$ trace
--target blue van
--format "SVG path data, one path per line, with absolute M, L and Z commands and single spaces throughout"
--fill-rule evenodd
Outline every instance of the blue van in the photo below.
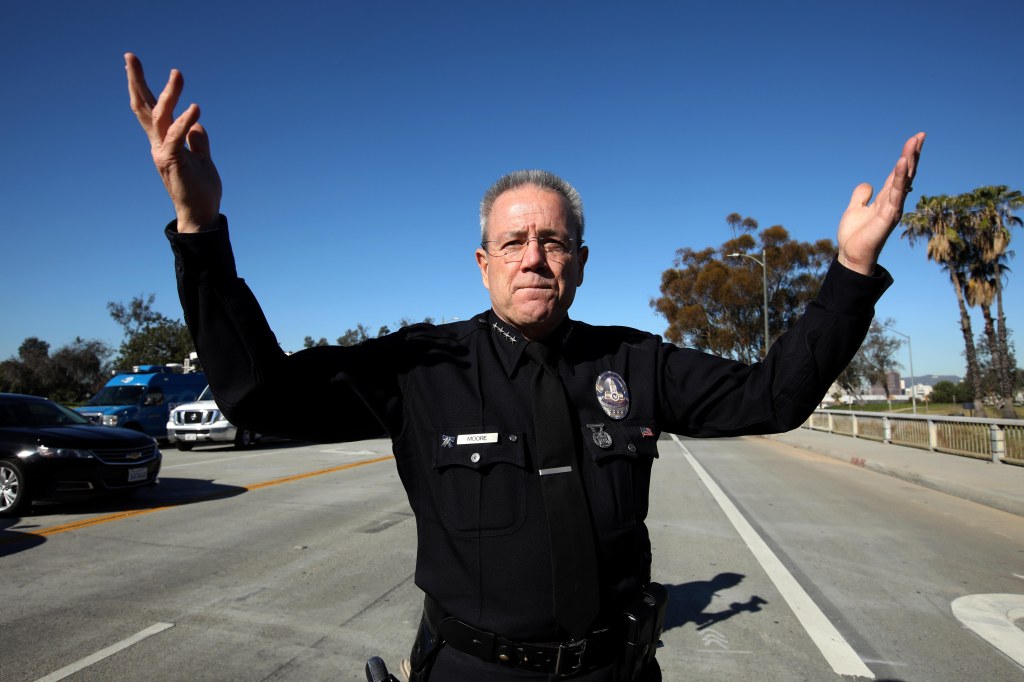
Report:
M 166 427 L 171 409 L 180 404 L 194 401 L 207 385 L 205 374 L 201 372 L 182 372 L 180 366 L 150 365 L 132 367 L 131 372 L 119 372 L 83 406 L 75 409 L 94 423 L 128 428 L 145 433 L 155 438 L 165 439 L 167 435 Z

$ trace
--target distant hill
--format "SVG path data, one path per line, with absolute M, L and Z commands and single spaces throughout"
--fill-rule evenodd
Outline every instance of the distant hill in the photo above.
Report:
M 935 375 L 931 374 L 910 378 L 912 377 L 903 377 L 903 381 L 908 385 L 913 384 L 934 386 L 937 383 L 941 381 L 948 381 L 954 384 L 957 384 L 961 382 L 961 378 L 953 375 Z

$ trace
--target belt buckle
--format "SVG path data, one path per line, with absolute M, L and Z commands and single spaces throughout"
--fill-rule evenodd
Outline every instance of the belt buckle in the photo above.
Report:
M 575 673 L 582 667 L 584 654 L 586 647 L 587 639 L 582 639 L 564 644 L 559 644 L 558 648 L 558 652 L 555 664 L 554 674 L 558 676 L 567 676 Z

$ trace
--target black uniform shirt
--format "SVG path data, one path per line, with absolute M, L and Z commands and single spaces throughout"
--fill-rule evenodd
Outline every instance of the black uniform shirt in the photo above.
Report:
M 523 641 L 550 641 L 558 638 L 553 616 L 550 546 L 535 453 L 529 389 L 535 367 L 524 356 L 525 337 L 489 310 L 468 320 L 444 325 L 416 325 L 354 347 L 315 347 L 288 356 L 281 351 L 254 296 L 236 273 L 225 218 L 217 230 L 178 235 L 172 222 L 166 231 L 175 254 L 180 299 L 200 357 L 221 409 L 234 424 L 260 432 L 326 442 L 390 436 L 399 472 L 416 518 L 418 537 L 416 584 L 450 613 L 478 627 Z M 747 365 L 665 343 L 657 336 L 624 327 L 596 327 L 568 319 L 555 333 L 562 347 L 558 371 L 574 406 L 578 457 L 596 531 L 603 621 L 609 622 L 650 577 L 650 545 L 645 524 L 651 471 L 660 432 L 706 437 L 785 431 L 800 426 L 859 347 L 873 315 L 873 304 L 892 280 L 885 271 L 867 278 L 833 263 L 817 298 L 789 331 L 775 341 L 765 362 Z M 624 414 L 602 407 L 597 379 L 612 371 L 628 388 L 628 408 Z

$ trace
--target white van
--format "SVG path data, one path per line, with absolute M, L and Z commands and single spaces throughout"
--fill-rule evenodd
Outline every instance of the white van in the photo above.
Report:
M 223 416 L 215 402 L 208 385 L 200 395 L 197 401 L 176 406 L 171 412 L 167 426 L 167 437 L 169 442 L 174 443 L 179 450 L 186 451 L 191 450 L 196 444 L 215 443 L 233 443 L 236 449 L 244 449 L 259 441 L 259 435 L 247 430 L 235 427 Z

